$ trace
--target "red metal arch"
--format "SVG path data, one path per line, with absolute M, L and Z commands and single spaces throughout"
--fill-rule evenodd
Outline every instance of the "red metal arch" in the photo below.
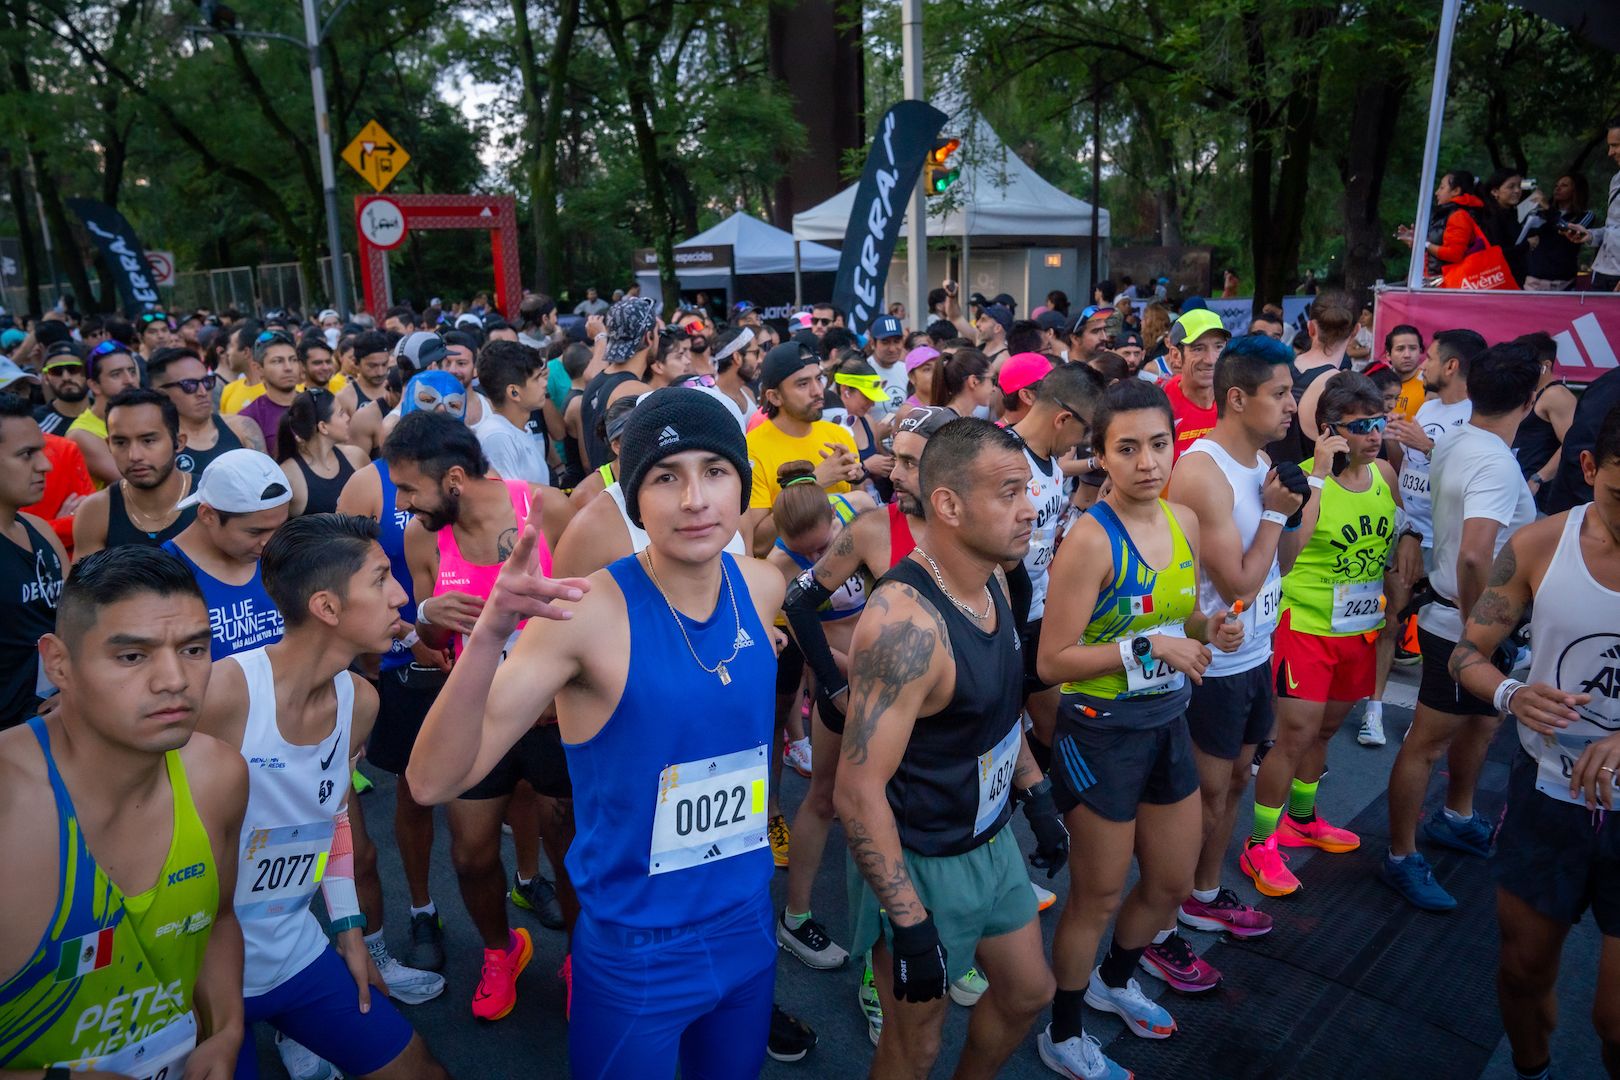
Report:
M 367 204 L 382 200 L 397 207 L 403 212 L 405 235 L 414 230 L 478 229 L 491 233 L 494 272 L 494 305 L 509 321 L 516 322 L 521 295 L 515 203 L 513 196 L 385 194 L 357 196 L 355 204 L 357 234 L 362 266 L 364 305 L 379 321 L 392 301 L 386 250 L 371 242 L 359 225 Z

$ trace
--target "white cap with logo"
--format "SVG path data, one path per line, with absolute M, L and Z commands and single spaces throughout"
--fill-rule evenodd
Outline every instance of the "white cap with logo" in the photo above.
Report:
M 205 504 L 219 511 L 236 514 L 253 513 L 290 503 L 292 495 L 285 476 L 274 460 L 262 452 L 244 447 L 225 452 L 207 465 L 192 494 L 181 500 L 175 508 L 180 509 Z

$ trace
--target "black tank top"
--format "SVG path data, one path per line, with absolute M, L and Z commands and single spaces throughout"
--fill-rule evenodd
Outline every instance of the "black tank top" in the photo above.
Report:
M 9 538 L 0 538 L 0 730 L 20 724 L 33 715 L 38 681 L 38 639 L 55 628 L 56 609 L 64 578 L 62 564 L 55 550 L 40 532 L 19 516 L 30 546 L 26 551 Z
M 216 412 L 211 419 L 217 434 L 217 439 L 212 447 L 202 450 L 195 450 L 189 447 L 182 449 L 176 458 L 176 467 L 182 471 L 187 472 L 199 477 L 211 461 L 231 450 L 242 448 L 244 444 L 226 422 Z
M 336 513 L 338 499 L 345 485 L 356 469 L 339 448 L 336 453 L 338 469 L 335 477 L 325 478 L 315 473 L 300 455 L 295 453 L 293 457 L 306 483 L 307 497 L 303 514 Z
M 120 483 L 111 485 L 108 489 L 108 523 L 105 546 L 109 548 L 120 546 L 137 545 L 156 547 L 182 532 L 195 520 L 196 507 L 188 507 L 180 512 L 172 523 L 159 532 L 151 532 L 138 528 L 129 517 Z
M 1265 451 L 1272 462 L 1285 461 L 1297 463 L 1307 459 L 1314 452 L 1314 436 L 1308 440 L 1302 432 L 1299 418 L 1297 414 L 1290 418 L 1288 433 L 1282 438 L 1267 445 Z M 1321 365 L 1300 371 L 1294 370 L 1292 391 L 1296 405 L 1301 401 L 1307 389 L 1318 380 L 1348 369 L 1348 359 L 1337 365 Z
M 359 410 L 372 401 L 376 399 L 368 395 L 364 392 L 358 379 L 354 379 L 349 381 L 349 386 L 353 388 L 356 400 L 355 413 L 358 414 Z
M 604 371 L 593 378 L 584 390 L 584 397 L 581 403 L 581 444 L 592 468 L 598 468 L 612 460 L 613 456 L 608 443 L 597 434 L 598 419 L 606 410 L 614 390 L 624 382 L 636 380 L 637 376 L 628 371 L 612 372 Z
M 931 604 L 944 620 L 955 662 L 956 676 L 953 698 L 943 710 L 917 720 L 901 761 L 886 790 L 903 848 L 927 856 L 956 855 L 972 850 L 993 838 L 1011 818 L 1012 801 L 983 785 L 998 784 L 1009 792 L 1016 761 L 1022 704 L 1023 657 L 1013 616 L 997 581 L 989 584 L 996 612 L 996 632 L 983 631 L 944 595 L 925 566 L 905 558 L 884 575 L 877 588 L 891 581 L 909 585 Z M 977 820 L 988 797 L 990 807 L 1001 797 L 1000 809 L 984 821 Z
M 578 485 L 586 475 L 586 471 L 579 441 L 565 434 L 562 441 L 563 461 L 563 468 L 557 484 L 562 490 L 570 490 Z M 575 399 L 583 397 L 585 391 L 571 389 L 564 403 L 563 412 L 565 416 L 568 407 Z M 583 422 L 583 408 L 581 416 Z
M 1561 445 L 1553 425 L 1533 410 L 1545 392 L 1553 386 L 1561 386 L 1565 384 L 1561 381 L 1542 388 L 1535 396 L 1532 403 L 1532 409 L 1523 419 L 1517 430 L 1513 444 L 1513 450 L 1523 476 L 1527 477 L 1543 468 Z

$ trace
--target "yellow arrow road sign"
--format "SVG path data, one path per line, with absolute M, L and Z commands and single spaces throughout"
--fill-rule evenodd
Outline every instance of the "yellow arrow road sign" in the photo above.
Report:
M 376 120 L 369 121 L 342 153 L 342 159 L 353 168 L 378 192 L 384 191 L 410 160 L 410 156 Z

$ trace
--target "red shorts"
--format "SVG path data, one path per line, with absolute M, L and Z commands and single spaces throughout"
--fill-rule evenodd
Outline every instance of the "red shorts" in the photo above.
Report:
M 1371 695 L 1374 689 L 1376 670 L 1376 645 L 1362 634 L 1327 636 L 1293 630 L 1290 625 L 1291 611 L 1284 611 L 1274 633 L 1272 665 L 1274 686 L 1278 697 L 1318 702 L 1334 701 L 1354 702 Z

